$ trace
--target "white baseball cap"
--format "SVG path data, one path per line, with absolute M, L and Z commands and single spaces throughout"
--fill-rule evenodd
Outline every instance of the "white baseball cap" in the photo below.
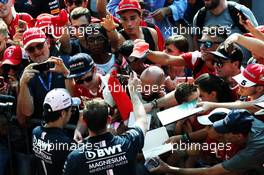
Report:
M 67 108 L 71 106 L 77 106 L 81 104 L 81 102 L 80 98 L 76 97 L 72 98 L 68 91 L 66 89 L 62 88 L 55 88 L 47 93 L 46 97 L 45 97 L 43 105 L 47 104 L 51 107 L 48 110 L 48 112 L 53 112 L 61 110 Z
M 225 108 L 217 108 L 213 110 L 207 115 L 199 116 L 197 119 L 200 124 L 203 125 L 213 125 L 214 122 L 222 119 L 232 110 Z

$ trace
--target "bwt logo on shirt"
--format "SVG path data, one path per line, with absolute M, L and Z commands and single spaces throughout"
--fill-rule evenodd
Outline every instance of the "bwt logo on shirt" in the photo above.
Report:
M 99 158 L 107 156 L 114 155 L 114 154 L 122 152 L 121 145 L 119 144 L 120 145 L 116 145 L 105 148 L 99 149 L 92 151 L 85 151 L 85 155 L 86 159 L 91 160 L 95 158 L 97 156 Z

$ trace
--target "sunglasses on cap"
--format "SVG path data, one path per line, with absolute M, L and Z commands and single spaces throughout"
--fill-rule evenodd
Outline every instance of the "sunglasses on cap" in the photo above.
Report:
M 199 40 L 198 42 L 200 45 L 201 48 L 203 46 L 208 49 L 209 48 L 210 48 L 215 44 L 219 44 L 223 42 L 215 42 L 207 40 L 205 41 Z
M 88 83 L 92 81 L 93 79 L 93 73 L 92 75 L 85 78 L 86 79 L 82 79 L 78 78 L 80 79 L 75 79 L 75 83 L 78 84 L 83 84 L 84 82 L 84 81 Z
M 26 51 L 30 53 L 34 53 L 35 51 L 35 49 L 40 50 L 42 50 L 44 47 L 45 42 L 41 43 L 40 43 L 34 46 L 27 47 L 26 50 Z

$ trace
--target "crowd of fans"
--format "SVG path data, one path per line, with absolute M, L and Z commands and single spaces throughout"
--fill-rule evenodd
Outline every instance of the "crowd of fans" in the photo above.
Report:
M 69 0 L 30 1 L 20 0 L 0 0 L 0 163 L 0 175 L 80 175 L 87 174 L 106 175 L 141 174 L 184 174 L 188 175 L 207 174 L 218 175 L 222 174 L 259 175 L 264 174 L 264 104 L 264 27 L 259 25 L 250 9 L 234 1 L 220 0 Z M 143 154 L 144 143 L 149 142 L 145 137 L 148 131 L 163 127 L 158 117 L 158 112 L 193 101 L 202 111 L 165 126 L 169 137 L 164 144 L 172 144 L 172 150 L 159 156 L 155 155 L 150 159 Z M 195 146 L 213 145 L 225 145 L 223 149 L 216 146 L 209 149 L 194 149 Z M 174 147 L 182 144 L 189 145 L 183 149 Z M 133 127 L 129 124 L 132 117 L 135 121 Z

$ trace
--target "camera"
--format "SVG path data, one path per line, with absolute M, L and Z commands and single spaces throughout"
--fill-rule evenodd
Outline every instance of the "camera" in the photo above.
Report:
M 7 95 L 0 95 L 0 118 L 2 118 L 2 116 L 6 116 L 4 117 L 9 121 L 11 121 L 13 108 L 13 104 L 15 100 L 15 97 Z
M 5 136 L 7 132 L 7 129 L 9 124 L 12 120 L 13 103 L 15 100 L 16 99 L 12 96 L 4 95 L 0 95 L 0 137 Z
M 40 71 L 40 72 L 47 71 L 51 68 L 54 68 L 55 67 L 55 63 L 51 62 L 43 62 L 45 63 L 41 63 L 33 66 L 33 69 Z

